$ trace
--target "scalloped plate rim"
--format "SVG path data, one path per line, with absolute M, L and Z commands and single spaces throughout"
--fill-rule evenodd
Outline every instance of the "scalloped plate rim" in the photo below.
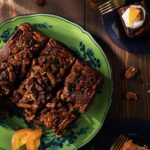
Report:
M 108 98 L 109 102 L 105 111 L 102 121 L 100 123 L 99 127 L 97 129 L 90 138 L 85 141 L 75 148 L 72 150 L 76 150 L 84 146 L 92 140 L 96 135 L 101 128 L 103 124 L 107 114 L 112 102 L 112 96 L 114 88 L 113 87 L 112 69 L 109 61 L 106 55 L 101 47 L 95 40 L 89 32 L 84 29 L 79 25 L 78 24 L 71 21 L 59 15 L 57 15 L 50 13 L 46 13 L 41 12 L 37 13 L 23 14 L 22 14 L 14 16 L 4 20 L 5 21 L 0 22 L 0 30 L 1 28 L 1 27 L 10 22 L 13 22 L 18 19 L 24 17 L 28 16 L 28 17 L 32 16 L 36 16 L 36 15 L 38 16 L 43 15 L 54 17 L 58 19 L 60 19 L 80 29 L 82 33 L 86 34 L 92 41 L 95 45 L 100 51 L 104 57 L 106 62 L 109 67 L 109 73 L 111 77 L 110 80 L 109 84 L 110 92 Z

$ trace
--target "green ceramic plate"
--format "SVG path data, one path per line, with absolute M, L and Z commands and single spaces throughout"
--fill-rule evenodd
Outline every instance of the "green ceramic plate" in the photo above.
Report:
M 78 25 L 58 16 L 47 14 L 35 14 L 29 15 L 19 16 L 13 19 L 8 20 L 0 25 L 0 46 L 1 48 L 14 32 L 19 25 L 26 22 L 30 23 L 33 27 L 39 30 L 49 37 L 53 38 L 63 43 L 69 47 L 71 52 L 72 51 L 78 55 L 78 57 L 93 67 L 102 72 L 105 80 L 102 89 L 97 94 L 95 98 L 93 103 L 87 112 L 82 114 L 80 118 L 72 125 L 68 131 L 62 138 L 58 139 L 55 136 L 51 131 L 47 129 L 43 129 L 43 133 L 41 143 L 41 150 L 73 150 L 78 148 L 84 145 L 92 139 L 100 129 L 102 125 L 108 110 L 111 103 L 112 87 L 111 70 L 107 59 L 102 49 L 101 48 L 92 37 L 91 35 Z M 0 117 L 0 148 L 7 150 L 11 150 L 11 139 L 14 132 L 19 129 L 24 128 L 35 128 L 35 125 L 30 123 L 26 123 L 24 119 L 18 116 L 17 112 L 12 118 L 6 118 Z

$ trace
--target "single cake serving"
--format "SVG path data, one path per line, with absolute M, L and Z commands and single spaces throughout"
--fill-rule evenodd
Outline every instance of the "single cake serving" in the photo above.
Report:
M 76 60 L 71 70 L 69 75 L 66 78 L 64 82 L 64 86 L 57 94 L 57 99 L 61 99 L 67 102 L 71 110 L 77 110 L 80 112 L 85 112 L 92 102 L 98 88 L 101 88 L 103 81 L 103 79 L 101 75 L 92 68 L 82 63 L 78 60 Z
M 142 0 L 141 2 L 127 6 L 123 7 L 118 10 L 120 17 L 122 23 L 125 31 L 128 37 L 131 38 L 135 38 L 140 36 L 150 31 L 150 21 L 149 14 L 146 8 L 144 1 Z
M 18 107 L 24 108 L 25 110 L 24 114 L 27 120 L 33 120 L 35 116 L 36 111 L 41 108 L 51 99 L 52 95 L 57 87 L 64 78 L 70 68 L 74 62 L 75 61 L 75 57 L 69 52 L 60 44 L 57 42 L 53 40 L 49 40 L 49 41 L 46 46 L 40 53 L 38 58 L 34 59 L 29 73 L 26 80 L 23 81 L 18 90 L 14 92 L 13 102 L 15 102 L 16 103 Z
M 77 112 L 70 110 L 66 102 L 61 100 L 55 99 L 45 105 L 47 106 L 43 109 L 35 119 L 35 123 L 40 124 L 38 125 L 43 125 L 48 128 L 49 128 L 55 133 L 57 137 L 61 137 L 65 132 L 68 127 L 73 124 L 73 123 L 79 116 L 79 114 Z
M 43 48 L 47 41 L 47 37 L 46 37 L 39 32 L 32 29 L 30 25 L 28 24 L 24 24 L 22 25 L 21 25 L 10 39 L 9 39 L 1 50 L 0 55 L 0 94 L 1 96 L 8 95 L 13 91 L 14 87 L 18 85 L 24 78 L 28 72 L 32 63 L 32 60 L 42 48 Z

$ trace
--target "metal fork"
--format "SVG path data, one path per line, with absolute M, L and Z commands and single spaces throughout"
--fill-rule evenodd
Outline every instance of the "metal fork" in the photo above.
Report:
M 98 8 L 98 9 L 102 15 L 103 15 L 116 9 L 124 5 L 125 4 L 125 0 L 108 0 L 108 1 L 104 3 L 99 5 Z
M 130 140 L 126 137 L 127 136 L 121 135 L 112 143 L 110 150 L 120 150 L 124 143 Z

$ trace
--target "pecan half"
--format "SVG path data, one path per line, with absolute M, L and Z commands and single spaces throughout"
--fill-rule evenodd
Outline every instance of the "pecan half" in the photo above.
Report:
M 36 2 L 38 5 L 39 6 L 43 6 L 47 3 L 46 2 L 45 0 L 36 0 Z
M 131 66 L 126 70 L 125 74 L 125 78 L 128 79 L 132 78 L 137 72 L 137 68 L 133 66 Z
M 148 92 L 146 93 L 150 94 L 150 89 L 146 91 Z
M 137 94 L 134 92 L 128 91 L 126 94 L 126 99 L 129 100 L 134 99 L 132 100 L 137 100 L 138 98 Z

